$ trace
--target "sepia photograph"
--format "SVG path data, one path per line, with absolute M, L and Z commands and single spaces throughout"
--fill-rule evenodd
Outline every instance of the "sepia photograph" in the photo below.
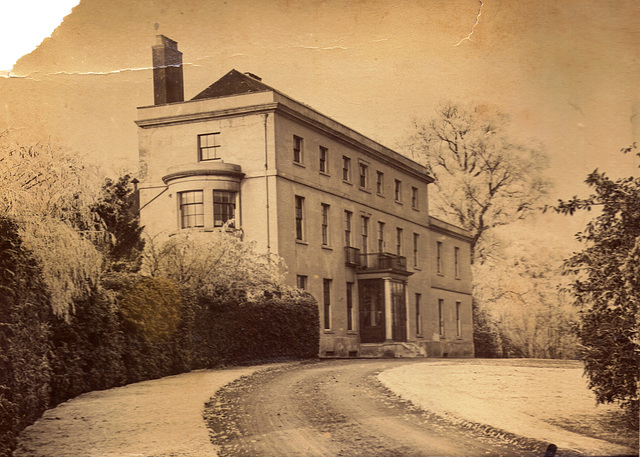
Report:
M 639 456 L 640 325 L 640 4 L 632 0 L 517 1 L 489 0 L 26 0 L 2 5 L 0 61 L 0 457 L 481 457 Z

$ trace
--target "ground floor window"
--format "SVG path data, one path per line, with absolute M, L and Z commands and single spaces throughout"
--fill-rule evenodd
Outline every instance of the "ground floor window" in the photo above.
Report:
M 303 290 L 307 290 L 307 285 L 308 277 L 305 275 L 297 275 L 297 288 Z
M 461 302 L 456 302 L 456 322 L 457 336 L 460 337 L 462 336 L 461 321 Z
M 347 330 L 354 330 L 354 320 L 353 297 L 353 282 L 346 282 L 346 290 L 347 296 L 346 294 L 347 304 Z
M 331 279 L 323 279 L 323 292 L 324 314 L 324 329 L 327 330 L 331 329 L 331 283 L 332 283 Z
M 444 300 L 439 298 L 438 303 L 439 327 L 439 334 L 441 337 L 445 337 L 445 332 L 444 311 Z
M 185 228 L 204 227 L 204 211 L 203 190 L 199 190 L 195 191 L 179 192 L 179 197 L 181 228 Z
M 415 312 L 416 328 L 416 332 L 417 336 L 422 334 L 422 329 L 421 306 L 421 294 L 417 293 L 415 295 Z
M 226 223 L 235 219 L 235 192 L 221 191 L 213 191 L 214 217 L 214 227 L 221 227 Z

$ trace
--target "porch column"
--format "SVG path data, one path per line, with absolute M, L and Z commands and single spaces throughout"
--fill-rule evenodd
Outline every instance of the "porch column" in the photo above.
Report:
M 406 329 L 405 327 L 406 335 L 406 342 L 410 341 L 410 331 L 411 315 L 415 316 L 415 308 L 413 315 L 410 311 L 411 307 L 409 299 L 409 293 L 408 284 L 406 281 L 404 284 L 405 297 L 406 321 Z M 414 305 L 415 306 L 415 302 Z
M 384 300 L 385 322 L 385 342 L 389 342 L 393 341 L 393 332 L 392 328 L 393 323 L 392 306 L 391 282 L 391 278 L 383 278 L 384 284 Z

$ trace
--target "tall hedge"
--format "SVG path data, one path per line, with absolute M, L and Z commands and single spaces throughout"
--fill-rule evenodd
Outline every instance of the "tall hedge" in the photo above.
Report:
M 74 300 L 73 312 L 64 318 L 52 314 L 47 287 L 42 279 L 42 271 L 34 257 L 22 244 L 16 224 L 6 219 L 0 219 L 0 351 L 0 457 L 10 457 L 20 431 L 32 423 L 48 408 L 82 393 L 189 371 L 198 368 L 211 368 L 228 364 L 290 358 L 312 358 L 318 355 L 319 329 L 318 307 L 310 295 L 302 296 L 290 291 L 255 301 L 247 300 L 245 294 L 219 288 L 214 296 L 204 297 L 164 279 L 144 277 L 131 273 L 104 279 L 102 285 L 87 287 L 83 295 Z
M 194 334 L 199 336 L 199 344 L 204 346 L 203 354 L 210 355 L 217 354 L 218 359 L 231 363 L 287 358 L 311 358 L 317 356 L 319 349 L 318 307 L 314 299 L 309 295 L 302 296 L 286 293 L 279 296 L 274 296 L 253 302 L 244 301 L 238 297 L 219 297 L 215 299 L 203 299 L 199 310 L 203 318 L 198 320 L 201 329 Z
M 15 224 L 9 220 L 1 218 L 0 223 L 0 398 L 0 456 L 5 457 L 10 455 L 20 431 L 35 421 L 50 404 L 50 382 L 49 353 L 51 333 L 49 324 L 51 316 L 48 293 L 41 277 L 41 271 L 31 253 L 23 247 Z

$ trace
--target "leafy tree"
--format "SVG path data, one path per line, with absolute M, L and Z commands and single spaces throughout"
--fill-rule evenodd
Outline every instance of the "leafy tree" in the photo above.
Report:
M 92 207 L 99 217 L 102 225 L 109 235 L 103 248 L 110 264 L 110 269 L 117 271 L 125 271 L 136 272 L 140 267 L 142 252 L 144 248 L 144 241 L 142 237 L 142 228 L 139 224 L 139 218 L 137 210 L 137 203 L 131 175 L 127 174 L 120 177 L 115 181 L 108 178 L 104 182 L 98 201 Z
M 406 146 L 414 159 L 424 164 L 436 179 L 430 202 L 434 215 L 459 225 L 471 232 L 472 261 L 483 261 L 490 253 L 491 242 L 489 233 L 492 229 L 524 218 L 534 210 L 536 203 L 548 192 L 549 182 L 541 175 L 549 160 L 540 147 L 527 146 L 511 138 L 507 132 L 509 121 L 508 117 L 494 108 L 484 105 L 457 105 L 450 102 L 439 105 L 435 117 L 426 123 L 416 123 Z
M 584 353 L 586 375 L 599 403 L 618 402 L 627 410 L 637 426 L 638 419 L 640 356 L 640 179 L 632 177 L 614 180 L 595 169 L 585 181 L 594 191 L 589 197 L 560 201 L 555 210 L 561 213 L 570 215 L 580 210 L 598 209 L 599 213 L 576 238 L 584 244 L 584 248 L 565 262 L 566 272 L 572 277 L 571 292 L 580 311 L 581 321 L 578 334 Z M 635 152 L 640 157 L 635 144 L 622 150 L 626 153 Z

